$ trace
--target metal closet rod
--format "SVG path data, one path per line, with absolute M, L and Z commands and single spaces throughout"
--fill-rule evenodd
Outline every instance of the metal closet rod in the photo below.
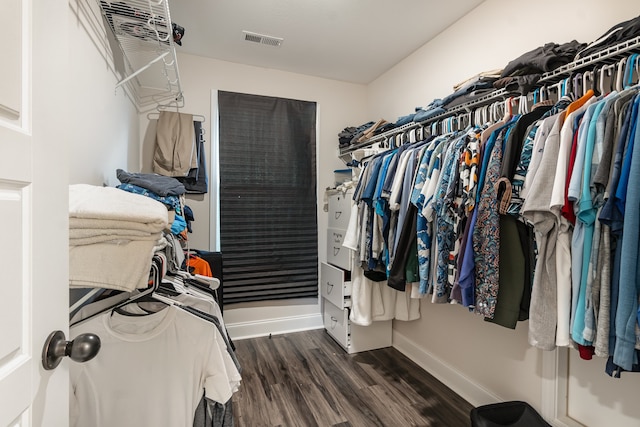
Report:
M 151 112 L 147 114 L 147 118 L 150 120 L 158 120 L 160 115 L 159 112 Z M 202 115 L 194 114 L 192 114 L 194 121 L 205 122 L 206 118 Z M 171 111 L 169 110 L 163 110 L 166 111 Z
M 504 89 L 499 89 L 489 94 L 464 104 L 457 106 L 450 110 L 421 122 L 413 122 L 377 135 L 370 139 L 361 143 L 340 150 L 340 157 L 361 148 L 365 148 L 374 144 L 385 140 L 389 137 L 402 133 L 415 128 L 428 126 L 443 119 L 459 115 L 462 113 L 469 113 L 476 108 L 513 96 L 521 96 L 509 92 Z M 624 54 L 632 50 L 640 47 L 640 36 L 638 36 L 601 51 L 596 52 L 584 58 L 579 59 L 549 72 L 543 74 L 539 81 L 535 84 L 535 89 L 542 87 L 550 83 L 554 83 L 567 77 L 574 71 L 585 68 L 592 65 L 603 63 L 607 64 L 609 60 L 618 59 Z

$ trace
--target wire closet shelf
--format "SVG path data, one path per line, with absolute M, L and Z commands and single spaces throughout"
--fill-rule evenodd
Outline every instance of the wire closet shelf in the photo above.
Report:
M 574 73 L 598 65 L 609 65 L 621 60 L 630 52 L 640 52 L 640 36 L 639 36 L 602 50 L 543 74 L 533 88 L 531 94 L 535 89 L 552 86 L 569 77 Z M 386 141 L 390 137 L 418 128 L 424 127 L 447 118 L 470 112 L 480 107 L 504 100 L 510 97 L 521 95 L 502 89 L 497 89 L 486 95 L 450 109 L 438 115 L 421 122 L 411 122 L 375 136 L 366 141 L 346 147 L 340 148 L 339 155 L 343 160 L 356 150 L 370 147 L 375 144 Z
M 130 88 L 137 106 L 142 107 L 172 102 L 182 103 L 183 99 L 169 7 L 167 0 L 121 0 L 117 1 L 97 0 L 105 23 L 110 29 L 122 52 L 125 72 L 125 76 L 117 83 L 116 88 L 126 85 Z

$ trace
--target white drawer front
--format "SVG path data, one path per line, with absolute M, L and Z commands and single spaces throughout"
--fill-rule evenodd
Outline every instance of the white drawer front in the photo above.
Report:
M 328 228 L 327 247 L 327 262 L 331 264 L 342 268 L 346 270 L 351 270 L 350 257 L 351 259 L 350 249 L 346 248 L 342 246 L 346 231 L 342 229 L 338 229 Z
M 324 303 L 324 324 L 325 328 L 336 340 L 340 344 L 346 349 L 349 347 L 349 340 L 350 336 L 349 331 L 350 326 L 348 318 L 348 310 L 339 308 L 329 302 L 325 298 Z
M 321 295 L 333 304 L 341 309 L 350 306 L 351 282 L 345 280 L 345 276 L 347 273 L 341 269 L 328 264 L 322 263 L 321 266 Z
M 328 212 L 329 216 L 328 221 L 328 227 L 333 228 L 343 229 L 347 230 L 348 226 L 351 208 L 351 202 L 353 195 L 353 191 L 348 191 L 350 192 L 333 194 L 328 197 Z

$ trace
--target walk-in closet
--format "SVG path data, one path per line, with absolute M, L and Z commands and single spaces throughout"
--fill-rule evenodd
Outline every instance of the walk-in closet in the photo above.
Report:
M 637 127 L 640 98 L 640 7 L 632 0 L 506 1 L 369 0 L 309 2 L 192 0 L 9 0 L 0 5 L 0 21 L 6 33 L 0 87 L 0 210 L 5 228 L 0 369 L 0 426 L 67 427 L 471 426 L 640 427 L 636 395 L 640 382 L 640 277 L 636 271 L 640 256 L 640 148 Z

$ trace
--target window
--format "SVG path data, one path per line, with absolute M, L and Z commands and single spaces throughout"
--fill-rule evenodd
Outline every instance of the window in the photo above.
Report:
M 219 193 L 220 247 L 223 256 L 224 304 L 251 301 L 309 297 L 318 297 L 316 168 L 316 104 L 311 102 L 220 91 L 218 95 L 219 129 Z

